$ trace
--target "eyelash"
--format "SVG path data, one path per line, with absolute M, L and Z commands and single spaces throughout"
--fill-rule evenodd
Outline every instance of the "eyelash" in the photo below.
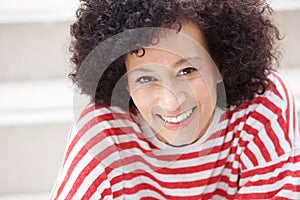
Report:
M 188 68 L 185 68 L 179 71 L 178 76 L 188 76 L 198 71 L 196 68 L 190 67 L 186 67 Z M 154 81 L 158 80 L 157 79 L 151 76 L 141 76 L 143 77 L 139 77 L 136 81 L 136 83 L 144 84 Z M 187 69 L 188 71 L 186 74 Z
M 191 67 L 186 67 L 188 68 L 185 68 L 180 71 L 179 71 L 178 75 L 181 76 L 188 76 L 192 74 L 193 73 L 199 71 L 195 68 Z M 188 70 L 190 71 L 188 73 L 184 73 Z
M 149 76 L 143 76 L 139 78 L 135 81 L 138 83 L 144 84 L 149 82 L 157 80 L 153 77 Z M 146 80 L 145 82 L 145 79 L 152 79 L 150 80 Z

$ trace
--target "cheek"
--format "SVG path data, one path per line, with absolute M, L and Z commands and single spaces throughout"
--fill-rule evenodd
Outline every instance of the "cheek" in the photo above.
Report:
M 155 100 L 153 92 L 153 90 L 141 89 L 139 89 L 130 94 L 134 102 L 138 109 L 143 115 L 147 115 L 148 116 L 151 109 L 155 104 Z
M 206 79 L 200 78 L 195 80 L 194 80 L 191 82 L 190 83 L 193 93 L 192 95 L 196 98 L 198 102 L 205 103 L 213 104 L 215 102 L 216 96 L 216 84 L 210 79 Z

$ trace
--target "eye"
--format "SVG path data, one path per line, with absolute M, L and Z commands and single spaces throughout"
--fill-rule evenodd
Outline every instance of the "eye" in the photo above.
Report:
M 194 73 L 198 71 L 196 68 L 190 67 L 186 67 L 188 68 L 185 68 L 179 71 L 178 75 L 180 76 L 189 75 Z
M 139 83 L 143 84 L 148 83 L 152 81 L 153 81 L 157 80 L 153 77 L 149 76 L 143 76 L 139 78 L 135 81 L 138 83 Z

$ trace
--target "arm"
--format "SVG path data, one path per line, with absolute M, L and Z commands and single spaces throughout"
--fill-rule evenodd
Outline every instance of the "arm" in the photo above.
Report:
M 240 199 L 269 199 L 273 198 L 284 199 L 300 199 L 300 149 L 292 149 L 290 153 L 287 153 L 276 159 L 263 165 L 250 169 L 245 170 L 241 175 L 241 186 L 236 197 Z
M 274 83 L 274 87 L 267 91 L 264 97 L 253 112 L 249 115 L 249 119 L 245 124 L 244 129 L 247 133 L 245 138 L 242 139 L 244 142 L 243 152 L 240 157 L 241 161 L 240 187 L 236 198 L 245 199 L 268 199 L 272 198 L 289 199 L 300 199 L 300 157 L 299 132 L 297 124 L 297 119 L 293 96 L 282 80 L 277 74 L 273 74 Z
M 103 153 L 112 142 L 102 133 L 106 127 L 109 128 L 108 124 L 103 125 L 102 120 L 105 124 L 104 117 L 107 110 L 95 110 L 86 108 L 83 114 L 77 123 L 73 127 L 68 140 L 64 161 L 54 188 L 53 188 L 50 199 L 56 200 L 75 199 L 105 199 L 112 199 L 111 186 L 107 176 L 107 172 L 105 167 L 101 161 L 99 154 Z

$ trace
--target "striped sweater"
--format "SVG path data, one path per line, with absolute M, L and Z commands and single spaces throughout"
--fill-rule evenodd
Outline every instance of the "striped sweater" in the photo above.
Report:
M 294 101 L 291 93 L 279 75 L 274 72 L 270 77 L 273 83 L 263 95 L 256 96 L 252 102 L 225 110 L 216 107 L 210 126 L 204 135 L 193 144 L 182 147 L 176 147 L 170 146 L 158 140 L 139 114 L 128 113 L 117 107 L 87 105 L 78 121 L 74 124 L 68 140 L 64 162 L 50 199 L 145 199 L 287 199 L 300 199 L 300 139 L 297 124 Z

